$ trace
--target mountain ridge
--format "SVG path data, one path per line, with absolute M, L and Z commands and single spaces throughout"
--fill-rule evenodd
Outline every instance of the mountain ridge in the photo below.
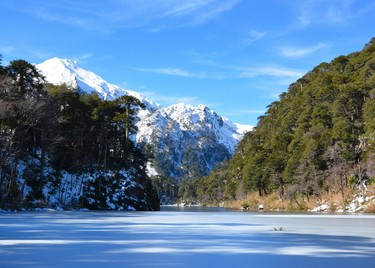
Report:
M 87 93 L 96 92 L 103 100 L 112 100 L 123 95 L 130 95 L 135 97 L 145 104 L 148 110 L 152 111 L 161 107 L 161 106 L 155 103 L 138 92 L 124 89 L 116 85 L 109 83 L 100 76 L 80 66 L 78 61 L 67 59 L 62 59 L 55 57 L 35 65 L 42 73 L 46 78 L 49 83 L 59 85 L 64 83 L 69 86 L 76 89 L 78 88 Z
M 180 179 L 186 177 L 206 175 L 212 169 L 225 159 L 230 158 L 233 154 L 236 146 L 246 132 L 252 129 L 252 126 L 237 124 L 219 115 L 211 109 L 204 105 L 194 106 L 182 103 L 163 107 L 137 92 L 125 89 L 108 82 L 98 75 L 82 67 L 75 61 L 55 57 L 35 65 L 46 78 L 47 82 L 58 85 L 63 83 L 87 93 L 96 92 L 101 98 L 111 100 L 124 95 L 130 95 L 138 99 L 145 104 L 146 109 L 138 113 L 139 120 L 137 124 L 138 130 L 134 140 L 148 149 L 153 158 L 153 163 L 149 165 L 149 174 L 160 175 Z M 189 169 L 193 161 L 198 161 L 196 172 L 191 173 Z

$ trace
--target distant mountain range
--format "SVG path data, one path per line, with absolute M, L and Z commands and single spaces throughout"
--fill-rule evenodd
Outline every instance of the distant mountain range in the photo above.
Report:
M 184 104 L 177 104 L 167 107 L 163 107 L 137 92 L 125 89 L 109 83 L 99 76 L 92 72 L 83 68 L 75 61 L 57 58 L 52 58 L 44 62 L 36 65 L 46 78 L 47 82 L 57 85 L 64 84 L 88 93 L 95 92 L 104 99 L 111 100 L 124 95 L 134 96 L 144 103 L 146 109 L 138 113 L 139 120 L 137 124 L 138 130 L 134 140 L 140 144 L 152 158 L 148 168 L 148 172 L 150 176 L 160 175 L 177 179 L 205 175 L 223 161 L 232 157 L 236 146 L 246 132 L 252 129 L 252 126 L 236 124 L 217 114 L 212 110 L 204 105 L 200 105 L 196 107 Z

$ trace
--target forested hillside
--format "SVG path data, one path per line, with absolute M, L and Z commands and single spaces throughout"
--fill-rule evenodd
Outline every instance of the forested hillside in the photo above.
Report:
M 124 96 L 111 101 L 104 101 L 95 94 L 85 94 L 65 85 L 55 86 L 45 83 L 43 77 L 34 66 L 23 60 L 15 60 L 5 67 L 0 68 L 0 208 L 12 209 L 46 207 L 63 208 L 116 209 L 159 210 L 159 200 L 146 173 L 147 160 L 141 151 L 128 137 L 136 131 L 135 125 L 136 113 L 143 105 L 134 97 Z
M 375 39 L 373 38 L 361 51 L 344 56 L 339 56 L 329 63 L 322 63 L 289 86 L 288 90 L 280 95 L 279 100 L 270 104 L 265 115 L 260 117 L 257 126 L 245 136 L 238 146 L 233 158 L 206 177 L 187 182 L 180 187 L 181 198 L 194 198 L 203 203 L 216 203 L 226 200 L 240 199 L 255 192 L 260 196 L 275 195 L 282 200 L 288 200 L 302 206 L 302 202 L 312 196 L 319 198 L 325 194 L 340 194 L 345 200 L 348 189 L 361 188 L 364 194 L 367 187 L 375 179 Z

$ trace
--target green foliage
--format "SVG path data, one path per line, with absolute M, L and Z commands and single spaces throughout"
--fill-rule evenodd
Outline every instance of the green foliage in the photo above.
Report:
M 30 202 L 43 198 L 43 190 L 46 184 L 52 183 L 51 178 L 46 177 L 46 166 L 53 169 L 57 175 L 63 172 L 80 175 L 86 173 L 90 173 L 100 169 L 104 171 L 113 171 L 115 175 L 96 180 L 94 186 L 98 188 L 90 193 L 102 193 L 101 189 L 107 186 L 111 189 L 114 184 L 121 191 L 123 182 L 126 178 L 118 172 L 124 169 L 132 173 L 140 188 L 135 189 L 140 194 L 128 195 L 129 200 L 144 200 L 150 199 L 155 204 L 149 204 L 148 208 L 153 209 L 158 207 L 157 195 L 153 190 L 150 180 L 145 172 L 147 159 L 137 146 L 130 140 L 129 135 L 136 132 L 135 122 L 137 109 L 144 108 L 142 103 L 134 97 L 126 96 L 110 101 L 103 101 L 95 94 L 81 94 L 65 85 L 57 86 L 44 83 L 43 78 L 33 65 L 23 60 L 12 61 L 5 69 L 5 74 L 0 76 L 0 206 L 10 205 L 10 199 L 14 203 L 20 205 L 23 198 L 23 190 L 19 189 L 17 180 L 25 180 L 23 187 L 30 187 L 32 194 L 28 196 Z M 98 199 L 98 209 L 105 208 L 104 203 Z M 137 207 L 143 210 L 147 207 Z M 149 194 L 146 199 L 144 193 Z M 105 195 L 112 193 L 107 191 Z
M 0 54 L 0 75 L 3 75 L 5 71 L 3 66 L 2 65 L 2 54 Z
M 45 93 L 43 88 L 44 78 L 38 71 L 35 66 L 31 64 L 24 60 L 13 60 L 5 69 L 7 75 L 11 77 L 14 82 L 14 87 L 12 91 L 14 93 L 12 97 L 19 98 L 26 97 L 41 98 Z
M 157 175 L 159 176 L 152 177 L 151 181 L 153 186 L 161 201 L 161 204 L 172 204 L 176 202 L 178 197 L 178 182 L 174 179 Z
M 351 176 L 356 184 L 360 178 L 369 178 L 375 171 L 375 166 L 371 156 L 375 153 L 375 45 L 374 37 L 362 51 L 345 56 L 339 56 L 330 63 L 322 63 L 294 83 L 289 86 L 288 91 L 281 94 L 279 100 L 270 104 L 265 115 L 260 117 L 257 125 L 252 132 L 246 134 L 229 163 L 221 169 L 213 171 L 209 176 L 202 178 L 196 191 L 216 202 L 225 198 L 236 199 L 250 192 L 258 192 L 261 197 L 277 190 L 281 199 L 287 198 L 297 204 L 298 208 L 305 208 L 304 198 L 321 195 L 322 191 L 343 192 Z M 217 191 L 223 184 L 228 194 L 212 196 L 212 186 Z M 359 175 L 356 166 L 365 166 Z

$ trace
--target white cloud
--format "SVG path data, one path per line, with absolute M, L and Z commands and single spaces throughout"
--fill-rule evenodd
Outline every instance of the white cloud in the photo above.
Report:
M 174 17 L 184 16 L 205 7 L 210 4 L 211 0 L 202 0 L 198 1 L 181 1 L 177 2 L 167 1 L 160 1 L 165 3 L 168 8 L 167 9 L 162 15 L 163 17 L 176 16 Z
M 303 57 L 313 53 L 321 49 L 326 47 L 326 45 L 322 43 L 316 44 L 318 45 L 307 47 L 282 47 L 280 50 L 280 54 L 284 57 Z
M 24 54 L 29 54 L 29 58 L 30 57 L 38 59 L 44 59 L 52 57 L 51 53 L 49 52 L 40 51 L 36 50 L 31 50 L 27 52 Z
M 298 78 L 300 77 L 305 73 L 301 71 L 286 68 L 278 67 L 274 67 L 268 66 L 270 67 L 252 67 L 242 68 L 242 69 L 239 76 L 241 78 L 252 78 L 260 76 L 283 77 L 291 77 Z
M 17 49 L 13 46 L 0 46 L 0 55 L 1 53 L 3 57 L 6 55 L 10 55 Z
M 232 76 L 227 74 L 223 74 L 219 72 L 215 73 L 214 72 L 210 73 L 202 72 L 191 72 L 178 68 L 174 68 L 163 67 L 159 68 L 130 68 L 137 71 L 144 72 L 159 74 L 173 76 L 189 78 L 208 79 L 221 80 L 229 78 L 235 78 Z M 221 67 L 217 65 L 216 67 Z
M 92 58 L 93 54 L 94 53 L 87 53 L 73 57 L 73 59 L 81 63 L 82 63 L 91 58 Z
M 44 59 L 52 57 L 51 53 L 36 49 L 32 47 L 30 47 L 26 44 L 27 45 L 22 45 L 18 47 L 14 46 L 0 46 L 0 54 L 2 54 L 3 58 L 4 59 L 8 59 L 8 60 L 17 58 L 21 58 L 37 60 Z
M 189 104 L 195 106 L 196 106 L 202 103 L 199 99 L 198 97 L 192 96 L 178 96 L 180 97 L 162 95 L 158 93 L 149 91 L 142 91 L 141 94 L 164 106 L 167 106 L 172 105 L 178 103 L 182 103 Z
M 305 28 L 309 25 L 311 24 L 312 20 L 311 16 L 308 12 L 304 11 L 303 11 L 298 15 L 297 22 L 298 20 L 297 27 L 298 28 Z
M 254 115 L 260 115 L 265 113 L 266 111 L 266 110 L 248 109 L 241 109 L 237 110 L 233 109 L 229 112 L 226 112 L 225 115 L 228 116 L 239 116 Z
M 91 30 L 105 32 L 110 32 L 119 28 L 136 28 L 143 27 L 150 28 L 154 31 L 159 31 L 166 28 L 190 25 L 199 25 L 207 22 L 230 10 L 242 0 L 181 0 L 177 1 L 163 0 L 151 0 L 124 1 L 118 0 L 85 2 L 84 6 L 80 1 L 63 0 L 59 2 L 47 2 L 36 9 L 28 9 L 24 7 L 23 12 L 31 13 L 44 20 L 67 24 L 87 30 Z
M 193 73 L 183 70 L 179 68 L 167 68 L 164 67 L 160 68 L 133 68 L 138 71 L 145 72 L 160 74 L 166 75 L 183 77 L 200 78 L 204 78 L 207 76 L 203 73 Z
M 375 7 L 375 3 L 372 1 L 339 0 L 333 0 L 329 1 L 323 0 L 305 0 L 303 1 L 294 1 L 293 4 L 297 11 L 297 23 L 295 23 L 294 28 L 301 28 L 303 29 L 313 24 L 344 24 L 350 23 L 351 20 L 366 15 L 367 13 L 374 12 Z
M 257 41 L 263 38 L 267 35 L 267 32 L 255 31 L 253 30 L 248 33 L 247 40 L 245 41 L 247 46 L 248 46 Z
M 230 10 L 241 1 L 239 0 L 232 0 L 222 1 L 218 0 L 220 1 L 208 1 L 213 3 L 209 6 L 204 7 L 206 8 L 200 10 L 195 14 L 193 16 L 190 20 L 189 24 L 196 25 L 202 24 L 207 22 L 208 21 L 217 17 L 223 13 Z
M 152 72 L 169 75 L 175 76 L 190 77 L 194 76 L 193 74 L 178 68 L 158 68 L 150 71 Z
M 282 78 L 279 83 L 284 85 L 291 84 L 284 81 L 290 82 L 303 76 L 306 72 L 299 70 L 291 69 L 283 67 L 266 66 L 252 67 L 244 67 L 232 66 L 218 65 L 216 66 L 227 71 L 225 75 L 220 74 L 206 73 L 197 73 L 191 72 L 178 68 L 131 68 L 137 71 L 144 72 L 166 75 L 173 76 L 189 78 L 210 79 L 222 80 L 225 79 L 233 79 L 254 78 L 262 76 L 265 77 L 273 77 Z

